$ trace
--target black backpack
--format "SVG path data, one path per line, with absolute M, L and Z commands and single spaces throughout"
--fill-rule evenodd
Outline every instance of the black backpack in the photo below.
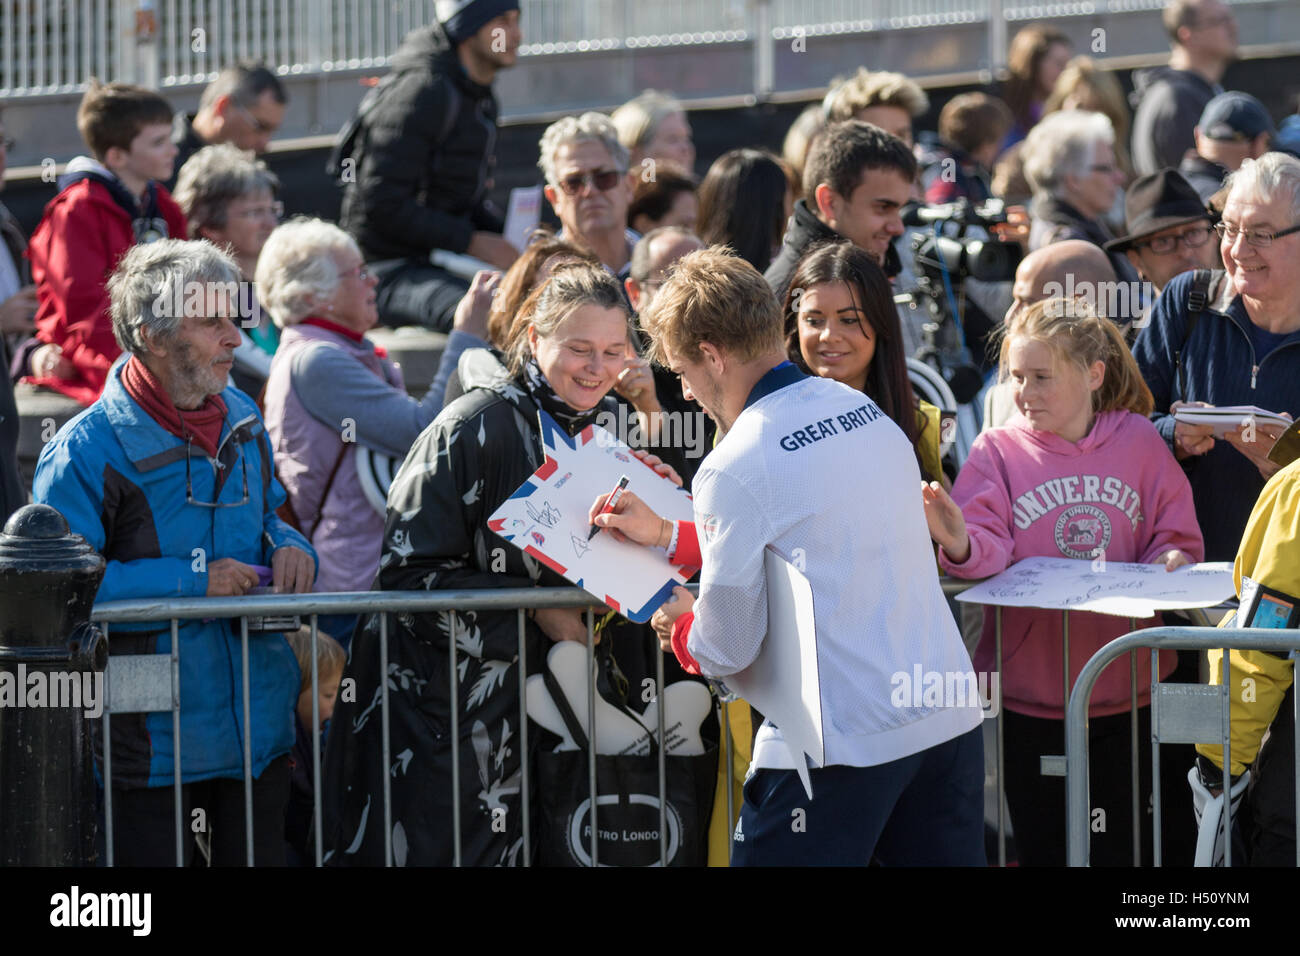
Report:
M 1175 365 L 1175 380 L 1178 400 L 1186 400 L 1182 355 L 1201 314 L 1208 304 L 1211 288 L 1215 283 L 1215 278 L 1224 274 L 1204 269 L 1199 269 L 1194 272 L 1193 279 L 1187 298 L 1187 314 L 1184 338 L 1182 344 L 1174 353 Z

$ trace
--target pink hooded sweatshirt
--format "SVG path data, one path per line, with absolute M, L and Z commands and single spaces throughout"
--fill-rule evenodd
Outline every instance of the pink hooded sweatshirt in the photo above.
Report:
M 1197 562 L 1205 555 L 1188 479 L 1149 419 L 1126 410 L 1098 414 L 1091 432 L 1076 444 L 1048 431 L 1034 430 L 1019 412 L 1004 426 L 979 435 L 951 491 L 967 522 L 972 553 L 958 565 L 940 548 L 940 567 L 957 577 L 982 579 L 1034 555 L 1093 560 L 1100 550 L 1106 561 L 1150 563 L 1171 548 L 1181 549 Z M 1061 611 L 1007 607 L 1002 611 L 1002 688 L 1004 707 L 1034 717 L 1063 719 Z M 1128 618 L 1085 612 L 1070 612 L 1070 684 L 1098 649 L 1131 630 Z M 1103 716 L 1127 712 L 1130 700 L 1129 664 L 1125 658 L 1111 663 L 1094 686 L 1090 716 Z M 974 661 L 977 673 L 994 670 L 994 611 L 986 608 L 983 634 Z M 1138 697 L 1141 707 L 1150 703 L 1150 653 L 1138 652 Z M 1175 653 L 1164 650 L 1160 662 L 1162 678 L 1176 667 Z M 1159 626 L 1160 616 L 1136 622 L 1138 626 Z

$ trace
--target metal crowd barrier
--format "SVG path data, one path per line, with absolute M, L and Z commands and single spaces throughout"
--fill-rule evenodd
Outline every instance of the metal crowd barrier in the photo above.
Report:
M 1159 744 L 1164 743 L 1218 743 L 1222 746 L 1225 784 L 1229 784 L 1231 767 L 1230 712 L 1231 662 L 1230 649 L 1262 651 L 1300 651 L 1300 632 L 1292 630 L 1166 626 L 1136 631 L 1119 637 L 1096 652 L 1080 673 L 1067 707 L 1066 737 L 1068 865 L 1088 866 L 1090 850 L 1087 711 L 1093 687 L 1105 667 L 1123 654 L 1149 648 L 1152 658 L 1151 728 L 1154 864 L 1161 865 L 1161 806 L 1159 772 Z M 1223 650 L 1223 680 L 1219 686 L 1166 684 L 1160 681 L 1156 661 L 1160 649 L 1181 650 Z M 1224 866 L 1232 866 L 1232 820 L 1231 799 L 1224 799 Z M 1295 735 L 1295 766 L 1300 769 L 1300 734 Z M 1296 694 L 1293 718 L 1300 725 L 1300 694 Z M 1300 773 L 1295 774 L 1296 804 L 1300 807 Z M 1136 782 L 1136 726 L 1134 722 L 1133 755 Z M 1296 864 L 1300 867 L 1300 843 L 1298 839 Z M 1187 688 L 1198 688 L 1197 693 L 1189 693 Z
M 115 601 L 94 606 L 91 619 L 101 624 L 111 643 L 111 624 L 122 622 L 169 621 L 172 637 L 170 654 L 111 656 L 105 678 L 108 701 L 103 717 L 103 740 L 110 740 L 111 717 L 118 714 L 171 711 L 175 743 L 174 778 L 177 863 L 184 863 L 187 835 L 182 821 L 182 755 L 180 751 L 179 621 L 201 618 L 236 618 L 240 620 L 242 686 L 244 690 L 244 784 L 247 861 L 253 863 L 248 630 L 248 618 L 293 614 L 308 620 L 312 633 L 312 719 L 315 863 L 323 864 L 320 732 L 317 662 L 317 615 L 385 612 L 380 618 L 380 673 L 388 674 L 388 614 L 475 610 L 517 610 L 520 661 L 525 660 L 525 609 L 582 606 L 593 599 L 579 588 L 545 589 L 525 588 L 484 591 L 412 591 Z M 1069 671 L 1069 611 L 1062 612 L 1063 686 L 1068 708 L 1065 758 L 1044 756 L 1043 773 L 1066 776 L 1068 795 L 1066 819 L 1071 864 L 1075 865 L 1080 831 L 1087 860 L 1086 706 L 1100 670 L 1122 654 L 1138 647 L 1221 648 L 1229 636 L 1236 647 L 1300 648 L 1300 636 L 1288 642 L 1273 631 L 1228 631 L 1206 627 L 1150 628 L 1118 638 L 1093 657 L 1074 682 Z M 592 609 L 586 611 L 588 663 L 591 685 L 588 703 L 588 773 L 591 798 L 591 860 L 598 865 L 596 784 L 594 626 Z M 995 757 L 998 865 L 1006 866 L 1005 743 L 1000 679 L 988 704 L 995 706 Z M 531 864 L 529 729 L 525 699 L 525 674 L 520 672 L 519 699 L 524 865 Z M 1138 779 L 1137 667 L 1133 656 L 1130 665 L 1132 704 L 1131 741 L 1134 861 L 1138 866 L 1141 854 Z M 729 828 L 736 824 L 732 742 L 727 707 L 718 707 L 727 783 L 725 797 Z M 114 865 L 111 747 L 103 755 L 106 863 Z M 665 751 L 658 748 L 660 866 L 667 862 Z M 454 865 L 461 865 L 459 755 L 452 763 Z M 390 775 L 383 774 L 384 859 L 393 865 Z M 384 680 L 381 693 L 382 760 L 389 766 L 389 688 Z M 1153 738 L 1153 784 L 1156 804 L 1155 841 L 1157 866 L 1160 850 L 1159 758 Z M 1002 673 L 1002 608 L 994 607 L 995 672 Z M 455 641 L 449 642 L 450 699 L 458 699 L 459 681 Z M 1155 737 L 1157 700 L 1172 706 L 1159 690 L 1158 666 L 1153 657 L 1152 727 Z M 978 581 L 940 578 L 945 595 L 952 598 Z M 656 651 L 656 688 L 663 691 L 663 653 Z M 450 739 L 459 740 L 459 713 L 454 707 L 450 716 Z M 1226 744 L 1227 690 L 1203 688 L 1216 697 L 1222 695 Z M 658 708 L 658 739 L 664 740 L 664 708 Z M 1236 641 L 1237 635 L 1258 638 L 1255 642 Z
M 995 711 L 995 791 L 997 825 L 998 867 L 1007 865 L 1007 808 L 1005 796 L 1005 746 L 1001 679 L 1003 658 L 1002 651 L 1003 626 L 1001 606 L 971 605 L 990 608 L 994 614 L 994 671 L 999 679 L 988 703 Z M 1141 865 L 1141 818 L 1139 812 L 1138 700 L 1136 657 L 1130 659 L 1130 761 L 1132 778 L 1131 809 L 1134 866 Z M 1069 709 L 1074 707 L 1074 696 L 1083 677 L 1075 678 L 1070 671 L 1070 611 L 1061 611 L 1062 671 L 1063 698 Z M 1040 755 L 1042 775 L 1065 776 L 1069 787 L 1072 770 L 1065 755 Z M 1211 621 L 1204 609 L 1186 609 L 1179 612 L 1197 623 L 1198 627 L 1180 629 L 1199 633 L 1209 630 L 1222 634 L 1220 629 L 1210 627 Z M 954 597 L 980 581 L 945 578 L 941 579 L 945 596 Z M 1136 633 L 1145 634 L 1165 629 L 1154 628 L 1137 631 L 1136 619 L 1129 618 L 1129 626 Z M 1088 692 L 1101 671 L 1113 658 L 1108 658 L 1097 669 L 1088 686 Z M 1160 817 L 1157 809 L 1155 843 L 1158 855 Z M 1065 824 L 1068 834 L 1071 820 L 1068 803 Z M 1158 756 L 1153 765 L 1153 775 L 1159 772 Z M 1158 680 L 1158 666 L 1153 658 L 1153 669 Z M 1156 778 L 1154 784 L 1158 802 L 1159 782 Z M 1209 647 L 1222 646 L 1212 642 Z
M 102 603 L 92 609 L 91 620 L 100 624 L 111 644 L 111 624 L 125 622 L 170 621 L 171 654 L 121 655 L 110 657 L 104 680 L 108 702 L 103 715 L 103 740 L 109 743 L 112 714 L 171 711 L 175 744 L 173 781 L 177 865 L 184 865 L 187 838 L 183 818 L 178 626 L 181 619 L 240 618 L 241 670 L 244 706 L 243 772 L 247 863 L 254 863 L 249 685 L 249 618 L 282 615 L 309 617 L 312 636 L 312 725 L 315 864 L 323 865 L 320 732 L 317 660 L 317 615 L 380 612 L 381 721 L 383 766 L 390 766 L 388 662 L 388 618 L 390 613 L 480 610 L 517 610 L 519 661 L 525 661 L 525 609 L 589 606 L 593 597 L 579 588 L 358 592 L 327 594 L 126 600 Z M 595 644 L 592 607 L 586 611 L 588 665 L 591 683 L 588 704 L 588 770 L 590 793 L 591 865 L 598 865 Z M 520 671 L 519 690 L 523 863 L 530 865 L 529 770 L 525 672 Z M 454 705 L 449 719 L 453 753 L 452 769 L 454 865 L 461 865 L 459 725 L 458 709 Z M 106 865 L 114 866 L 114 836 L 111 744 L 103 748 Z M 658 763 L 660 865 L 667 865 L 668 852 L 665 750 L 659 746 Z M 721 742 L 728 778 L 726 797 L 729 826 L 735 826 L 735 808 L 731 781 L 732 745 L 726 709 L 721 707 Z M 383 777 L 384 855 L 387 866 L 393 865 L 391 785 L 389 773 Z M 449 640 L 451 701 L 457 701 L 459 682 L 455 640 Z M 656 693 L 663 694 L 664 668 L 662 651 L 656 651 Z M 658 707 L 658 740 L 664 741 L 665 707 Z

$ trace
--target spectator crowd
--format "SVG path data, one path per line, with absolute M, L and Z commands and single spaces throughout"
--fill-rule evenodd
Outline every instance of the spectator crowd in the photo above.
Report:
M 1223 0 L 1172 0 L 1163 8 L 1170 62 L 1136 75 L 1132 112 L 1114 75 L 1053 28 L 1029 25 L 1012 39 L 1004 85 L 948 99 L 933 130 L 917 130 L 930 98 L 911 78 L 865 68 L 838 80 L 792 124 L 780 152 L 741 142 L 701 170 L 684 105 L 653 89 L 613 111 L 560 117 L 539 138 L 536 162 L 557 228 L 515 248 L 491 199 L 499 108 L 493 81 L 513 66 L 526 26 L 512 0 L 457 0 L 445 20 L 411 31 L 338 138 L 331 166 L 346 167 L 339 223 L 286 214 L 264 155 L 292 105 L 274 71 L 250 62 L 223 70 L 190 115 L 137 85 L 90 83 L 76 118 L 88 154 L 72 159 L 30 237 L 0 204 L 0 329 L 9 376 L 0 376 L 0 518 L 31 500 L 55 506 L 108 562 L 97 599 L 562 586 L 563 578 L 499 539 L 487 519 L 544 460 L 541 412 L 574 436 L 606 414 L 639 425 L 633 446 L 686 488 L 730 431 L 725 379 L 704 393 L 727 354 L 682 324 L 689 308 L 716 317 L 732 342 L 772 342 L 798 371 L 854 390 L 895 424 L 909 446 L 907 499 L 929 529 L 926 574 L 983 579 L 1033 555 L 1179 566 L 1235 559 L 1242 627 L 1265 591 L 1300 601 L 1293 495 L 1300 468 L 1271 453 L 1285 428 L 1246 419 L 1227 432 L 1181 420 L 1184 407 L 1245 405 L 1300 416 L 1300 120 L 1278 124 L 1255 96 L 1219 85 L 1236 53 L 1236 19 Z M 450 863 L 452 802 L 459 801 L 465 862 L 509 865 L 522 859 L 519 686 L 553 642 L 588 640 L 583 607 L 527 610 L 522 658 L 514 610 L 400 615 L 381 653 L 378 614 L 321 616 L 315 708 L 309 636 L 259 637 L 249 660 L 256 863 L 310 862 L 316 827 L 332 864 L 383 863 L 385 777 L 406 863 Z M 184 808 L 208 807 L 212 837 L 188 846 L 215 865 L 244 861 L 243 697 L 239 627 L 222 619 L 182 622 L 179 740 L 168 713 L 112 719 L 112 781 L 117 863 L 148 865 L 173 861 L 173 758 L 181 754 Z M 1063 865 L 1065 783 L 1039 773 L 1039 755 L 1064 752 L 1063 665 L 1075 676 L 1094 652 L 1129 629 L 1127 620 L 1076 612 L 1063 662 L 1060 614 L 1020 609 L 1004 613 L 998 662 L 991 609 L 965 622 L 975 670 L 1002 670 L 1007 794 L 1017 858 L 1023 865 Z M 1289 736 L 1264 733 L 1291 710 L 1291 666 L 1273 656 L 1233 651 L 1231 665 L 1267 677 L 1268 692 L 1234 704 L 1230 768 L 1217 747 L 1167 747 L 1161 758 L 1164 861 L 1190 863 L 1196 840 L 1192 805 L 1253 775 L 1244 839 L 1252 862 L 1295 860 Z M 1129 861 L 1129 673 L 1110 668 L 1093 694 L 1089 728 L 1093 804 L 1114 808 L 1091 849 L 1094 862 Z M 956 335 L 987 380 L 973 406 L 983 428 L 959 461 L 941 408 L 914 393 L 908 362 L 934 355 L 934 335 Z M 952 222 L 972 207 L 985 211 L 971 235 L 1006 250 L 1015 272 L 990 279 L 943 266 L 941 318 L 896 301 L 925 282 L 914 250 L 921 233 L 955 236 Z M 413 398 L 399 368 L 367 334 L 379 324 L 447 334 L 432 388 Z M 33 390 L 60 393 L 77 412 L 44 446 L 29 490 L 16 472 L 17 414 Z M 622 622 L 607 631 L 629 679 L 651 674 L 665 629 Z M 169 652 L 169 627 L 114 625 L 111 653 Z M 1161 679 L 1201 682 L 1199 655 L 1164 651 L 1154 665 Z M 324 729 L 323 818 L 312 819 L 312 720 Z M 391 752 L 407 762 L 388 768 L 375 706 L 386 685 L 392 701 Z M 1139 656 L 1139 739 L 1149 735 L 1151 658 Z M 456 649 L 463 701 L 447 697 L 448 643 Z M 1149 748 L 1141 747 L 1142 807 L 1153 787 Z M 712 827 L 724 849 L 730 826 L 717 799 Z M 681 680 L 697 670 L 681 651 L 667 662 Z M 869 474 L 839 491 L 846 509 Z M 1210 680 L 1224 681 L 1224 660 L 1210 654 Z M 678 527 L 660 545 L 682 555 Z M 669 369 L 660 336 L 677 335 Z M 753 739 L 731 723 L 740 754 Z

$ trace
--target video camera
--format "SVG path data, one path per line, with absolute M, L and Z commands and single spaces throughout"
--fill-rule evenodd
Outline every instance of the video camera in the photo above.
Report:
M 904 210 L 902 218 L 905 226 L 919 227 L 939 223 L 954 223 L 959 227 L 955 236 L 941 233 L 915 233 L 912 238 L 912 252 L 919 276 L 942 282 L 942 274 L 946 269 L 950 282 L 956 283 L 968 277 L 987 282 L 1011 281 L 1024 252 L 1017 243 L 999 241 L 994 236 L 995 227 L 1008 221 L 1004 201 L 994 198 L 975 206 L 965 199 L 939 206 L 911 206 Z M 969 237 L 966 232 L 972 227 L 980 227 L 986 235 Z
M 1019 243 L 999 241 L 994 228 L 1009 221 L 1001 199 L 991 199 L 977 205 L 965 200 L 938 206 L 910 205 L 902 211 L 903 224 L 917 231 L 910 237 L 916 287 L 899 297 L 925 309 L 930 318 L 923 327 L 924 345 L 914 356 L 942 374 L 960 403 L 970 402 L 983 386 L 983 372 L 988 364 L 983 344 L 1001 316 L 990 316 L 973 303 L 963 287 L 968 278 L 985 283 L 1011 282 L 1024 253 Z

